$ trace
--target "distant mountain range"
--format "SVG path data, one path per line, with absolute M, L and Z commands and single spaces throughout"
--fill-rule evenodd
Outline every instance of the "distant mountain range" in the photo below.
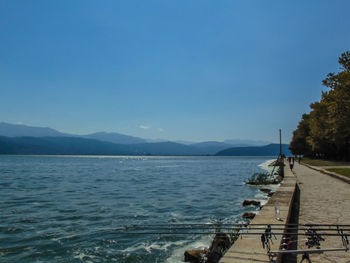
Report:
M 72 136 L 71 134 L 63 133 L 60 132 L 56 130 L 46 127 L 36 127 L 19 124 L 13 124 L 2 122 L 0 122 L 0 136 L 13 137 L 21 137 L 25 136 L 32 137 L 50 137 L 48 136 L 55 137 L 68 136 Z
M 205 154 L 213 155 L 222 150 L 233 147 L 233 145 L 228 144 L 221 142 L 211 141 L 207 141 L 209 142 L 204 142 L 191 144 L 188 146 L 190 146 L 196 149 L 200 152 L 207 153 Z
M 99 133 L 88 134 L 90 135 L 86 135 L 80 136 L 84 138 L 96 139 L 102 141 L 110 142 L 118 144 L 131 144 L 148 143 L 148 141 L 144 139 L 136 137 L 125 135 L 117 133 L 97 132 Z
M 170 142 L 160 143 L 126 144 L 117 144 L 93 139 L 89 139 L 77 137 L 16 137 L 12 138 L 8 137 L 0 137 L 0 154 L 25 154 L 66 155 L 199 155 L 202 153 L 189 146 Z
M 63 133 L 53 129 L 45 127 L 36 127 L 19 124 L 12 124 L 1 122 L 0 125 L 0 136 L 13 137 L 78 137 L 94 139 L 120 144 L 128 144 L 147 143 L 148 141 L 144 139 L 136 137 L 115 133 L 99 132 L 91 134 L 85 135 L 78 135 L 66 133 Z
M 236 139 L 228 139 L 230 140 L 225 140 L 224 143 L 237 146 L 237 147 L 242 146 L 242 147 L 247 146 L 262 146 L 266 145 L 271 144 L 271 142 L 265 141 L 248 140 Z
M 268 144 L 270 145 L 261 146 L 239 147 L 231 147 L 231 148 L 220 151 L 214 155 L 221 156 L 275 156 L 279 154 L 280 150 L 280 145 L 278 144 Z M 286 156 L 291 155 L 291 154 L 288 148 L 290 146 L 287 144 L 282 144 L 282 151 Z
M 100 132 L 86 135 L 78 135 L 63 133 L 53 129 L 45 127 L 36 127 L 0 122 L 0 154 L 46 154 L 79 155 L 232 155 L 236 156 L 249 155 L 269 155 L 274 156 L 279 154 L 279 144 L 278 149 L 274 146 L 269 145 L 264 148 L 260 146 L 269 143 L 250 140 L 228 140 L 224 142 L 211 141 L 198 143 L 181 143 L 157 140 L 159 142 L 150 142 L 146 139 L 115 133 Z M 284 146 L 285 151 L 289 153 L 288 146 Z

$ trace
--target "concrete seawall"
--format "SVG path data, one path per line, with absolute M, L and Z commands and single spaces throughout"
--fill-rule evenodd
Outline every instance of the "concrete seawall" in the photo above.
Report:
M 285 177 L 281 185 L 275 193 L 269 200 L 265 206 L 264 206 L 250 223 L 251 224 L 288 224 L 292 213 L 292 206 L 297 187 L 296 178 L 288 166 L 286 165 L 284 170 L 285 174 Z M 260 235 L 241 235 L 233 245 L 219 261 L 221 263 L 235 263 L 239 262 L 243 263 L 248 262 L 264 262 L 269 263 L 270 261 L 266 250 L 262 246 Z M 276 236 L 277 240 L 273 239 L 273 244 L 271 244 L 271 251 L 278 251 L 282 242 L 282 235 L 278 236 Z M 276 220 L 275 209 L 275 205 L 278 204 L 280 208 L 280 216 L 281 220 Z M 255 229 L 250 232 L 257 232 L 263 234 L 266 227 L 262 227 L 258 230 Z M 281 258 L 280 257 L 274 262 L 280 262 Z

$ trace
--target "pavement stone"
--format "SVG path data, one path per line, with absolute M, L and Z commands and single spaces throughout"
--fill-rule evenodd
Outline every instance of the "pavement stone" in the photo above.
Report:
M 300 191 L 299 224 L 350 224 L 350 185 L 342 178 L 325 173 L 324 168 L 308 167 L 301 164 L 294 163 L 293 174 L 287 165 L 285 171 L 285 180 L 274 195 L 251 222 L 251 224 L 266 224 L 279 223 L 275 218 L 274 204 L 278 201 L 281 211 L 281 217 L 285 220 L 290 214 L 290 208 L 296 183 L 297 183 Z M 270 262 L 265 249 L 262 248 L 260 238 L 256 236 L 241 236 L 227 252 L 219 263 L 250 262 Z M 350 263 L 350 251 L 345 252 L 327 252 L 320 254 L 310 254 L 310 259 L 312 263 Z M 321 241 L 321 248 L 343 248 L 341 238 L 337 236 L 333 237 L 326 236 L 325 241 Z M 305 243 L 306 239 L 299 237 L 297 249 L 309 249 Z M 281 241 L 280 238 L 270 247 L 272 251 L 279 250 Z M 295 262 L 301 262 L 302 256 L 300 254 Z M 300 231 L 298 233 L 305 233 Z
M 295 163 L 293 171 L 297 178 L 297 182 L 300 189 L 300 201 L 299 224 L 305 224 L 309 223 L 320 224 L 350 224 L 350 185 L 347 183 L 331 176 L 305 166 L 301 164 Z M 346 252 L 328 252 L 321 254 L 315 254 L 309 255 L 312 263 L 324 262 L 341 263 L 350 263 L 350 251 Z M 324 237 L 325 241 L 321 242 L 321 248 L 342 248 L 342 243 L 340 237 Z M 298 249 L 308 249 L 304 241 L 299 239 L 298 245 Z M 298 262 L 300 262 L 302 255 L 298 256 Z

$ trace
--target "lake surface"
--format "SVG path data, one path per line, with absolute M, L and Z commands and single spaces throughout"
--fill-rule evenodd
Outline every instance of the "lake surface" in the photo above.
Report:
M 120 226 L 132 224 L 176 223 L 204 223 L 215 222 L 219 219 L 226 223 L 240 222 L 242 213 L 255 208 L 242 208 L 242 200 L 254 198 L 264 200 L 268 198 L 256 188 L 242 183 L 254 173 L 264 171 L 260 165 L 273 158 L 268 157 L 130 157 L 7 156 L 0 156 L 0 262 L 143 262 L 182 262 L 184 250 L 209 246 L 212 236 L 192 236 L 126 235 L 114 230 Z

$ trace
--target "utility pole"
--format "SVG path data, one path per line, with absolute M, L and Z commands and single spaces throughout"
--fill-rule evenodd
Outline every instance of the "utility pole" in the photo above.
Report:
M 279 155 L 280 161 L 280 174 L 283 178 L 284 176 L 284 163 L 283 159 L 284 161 L 282 154 L 282 142 L 281 129 L 279 129 L 280 146 L 280 157 Z
M 279 129 L 279 133 L 280 143 L 280 156 L 282 156 L 282 144 L 281 133 L 281 129 Z

